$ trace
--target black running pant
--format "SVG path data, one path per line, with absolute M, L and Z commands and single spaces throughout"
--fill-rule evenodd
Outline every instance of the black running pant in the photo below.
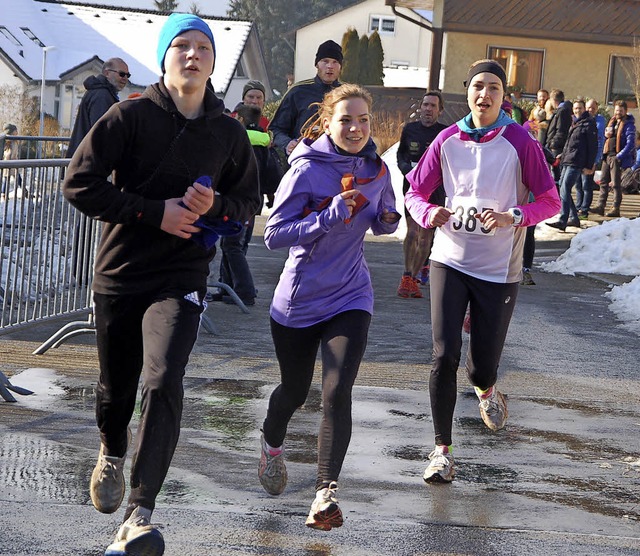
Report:
M 351 310 L 339 314 L 327 321 L 306 328 L 294 328 L 283 326 L 271 319 L 271 330 L 281 374 L 281 383 L 271 395 L 263 430 L 267 443 L 274 447 L 282 446 L 286 433 L 288 424 L 296 409 L 303 405 L 307 397 L 312 382 L 317 351 L 320 346 L 322 361 L 322 396 L 323 412 L 318 439 L 318 470 L 316 488 L 321 488 L 338 479 L 350 440 L 352 428 L 351 405 L 351 393 L 366 346 L 371 314 L 361 310 Z
M 497 379 L 497 370 L 518 291 L 518 283 L 494 283 L 475 278 L 437 262 L 432 262 L 430 269 L 430 292 L 433 341 L 433 364 L 429 384 L 431 405 L 435 434 L 435 444 L 440 445 L 452 445 L 451 432 L 457 393 L 457 372 L 461 355 L 462 339 L 462 328 L 467 306 L 469 304 L 471 325 L 466 364 L 466 371 L 471 384 L 484 390 L 494 385 Z
M 96 419 L 107 454 L 121 457 L 126 451 L 128 426 L 134 411 L 139 380 L 142 375 L 141 404 L 140 416 L 131 468 L 131 489 L 127 511 L 138 505 L 153 511 L 156 497 L 164 481 L 178 441 L 183 404 L 183 379 L 189 356 L 196 339 L 202 310 L 201 304 L 184 299 L 185 292 L 164 291 L 155 293 L 117 296 L 94 294 L 94 306 L 100 374 L 96 392 Z

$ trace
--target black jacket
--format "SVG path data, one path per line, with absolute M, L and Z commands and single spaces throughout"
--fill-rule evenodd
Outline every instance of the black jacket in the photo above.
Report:
M 94 292 L 105 294 L 127 294 L 152 291 L 164 288 L 205 292 L 208 269 L 216 249 L 207 251 L 189 239 L 181 239 L 160 229 L 166 199 L 182 197 L 189 186 L 200 176 L 210 175 L 217 198 L 207 217 L 244 222 L 257 212 L 260 201 L 255 157 L 245 129 L 238 121 L 223 114 L 224 104 L 208 89 L 205 94 L 205 115 L 189 121 L 178 112 L 162 81 L 147 88 L 142 97 L 117 103 L 92 128 L 72 158 L 63 186 L 63 193 L 71 204 L 89 216 L 105 222 L 95 265 Z M 107 180 L 113 170 L 113 183 Z
M 79 144 L 99 118 L 102 117 L 113 104 L 119 101 L 118 92 L 116 88 L 107 80 L 106 76 L 101 74 L 96 76 L 90 76 L 83 82 L 86 92 L 81 100 L 71 136 L 67 153 L 67 157 L 71 157 L 75 152 Z
M 568 133 L 568 137 L 563 150 L 561 161 L 562 165 L 576 167 L 582 169 L 591 169 L 595 163 L 598 147 L 597 127 L 594 118 L 589 113 L 585 111 L 580 118 L 571 125 Z
M 324 84 L 316 74 L 314 79 L 299 82 L 293 85 L 284 96 L 269 125 L 269 130 L 273 133 L 275 146 L 284 150 L 289 142 L 300 137 L 300 131 L 305 122 L 311 117 L 317 113 L 317 106 L 310 106 L 314 103 L 321 102 L 325 94 L 332 89 L 342 84 L 337 80 L 330 84 Z
M 424 126 L 420 121 L 414 121 L 407 124 L 403 127 L 397 153 L 397 164 L 403 176 L 406 176 L 417 163 L 429 146 L 441 131 L 448 127 L 438 122 L 428 127 Z M 440 186 L 430 197 L 429 202 L 444 205 L 445 196 L 443 186 Z M 407 193 L 410 185 L 406 178 L 404 177 L 403 182 L 403 193 Z
M 572 106 L 570 102 L 564 101 L 558 108 L 550 120 L 547 133 L 545 146 L 556 155 L 561 153 L 564 147 L 572 121 Z

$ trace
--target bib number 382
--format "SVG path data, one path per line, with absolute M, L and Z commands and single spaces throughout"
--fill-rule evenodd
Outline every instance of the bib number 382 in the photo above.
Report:
M 453 197 L 450 210 L 454 213 L 451 217 L 448 223 L 452 232 L 457 233 L 465 233 L 489 236 L 495 235 L 495 229 L 491 230 L 487 229 L 482 226 L 480 221 L 475 215 L 487 210 L 497 210 L 497 203 L 493 200 L 489 200 L 466 197 Z

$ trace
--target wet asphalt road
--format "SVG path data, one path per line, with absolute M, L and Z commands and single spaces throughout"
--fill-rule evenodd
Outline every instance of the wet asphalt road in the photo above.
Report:
M 427 299 L 403 300 L 394 295 L 402 269 L 402 251 L 399 241 L 367 242 L 366 251 L 376 290 L 376 308 L 364 363 L 354 393 L 354 432 L 337 493 L 346 519 L 343 528 L 324 533 L 303 526 L 313 494 L 315 471 L 315 437 L 319 420 L 319 385 L 316 381 L 306 405 L 293 417 L 287 439 L 289 484 L 283 496 L 269 497 L 256 480 L 258 434 L 270 393 L 278 378 L 268 327 L 268 303 L 286 253 L 269 253 L 257 237 L 248 254 L 260 293 L 256 305 L 245 315 L 236 307 L 215 303 L 207 311 L 219 335 L 201 334 L 187 370 L 183 431 L 174 461 L 153 517 L 165 536 L 167 555 L 297 555 L 312 556 L 407 555 L 640 555 L 640 345 L 638 335 L 620 326 L 602 294 L 621 277 L 575 277 L 534 272 L 538 285 L 521 289 L 500 368 L 500 388 L 508 395 L 510 416 L 506 429 L 493 434 L 481 423 L 475 399 L 461 368 L 454 426 L 454 446 L 458 475 L 452 485 L 427 485 L 420 479 L 433 439 L 427 384 L 431 346 Z M 88 497 L 88 482 L 99 444 L 92 414 L 96 368 L 92 336 L 81 336 L 42 356 L 29 355 L 60 323 L 17 332 L 0 338 L 2 369 L 16 384 L 34 389 L 37 394 L 12 404 L 0 402 L 0 555 L 100 555 L 119 525 L 121 511 L 108 517 L 94 511 Z M 564 241 L 539 244 L 535 263 L 554 258 L 568 247 Z

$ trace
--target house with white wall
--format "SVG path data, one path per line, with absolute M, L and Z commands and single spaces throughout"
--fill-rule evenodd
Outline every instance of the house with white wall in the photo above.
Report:
M 159 12 L 72 3 L 60 3 L 49 0 L 20 0 L 11 2 L 11 9 L 0 10 L 0 85 L 37 98 L 44 112 L 55 117 L 64 131 L 72 128 L 79 103 L 84 93 L 83 82 L 89 76 L 99 73 L 103 62 L 112 57 L 120 57 L 128 64 L 131 75 L 129 86 L 120 93 L 120 98 L 126 98 L 129 93 L 143 90 L 150 84 L 157 82 L 160 72 L 156 57 L 156 47 L 160 30 L 168 16 Z M 240 100 L 243 86 L 250 79 L 259 79 L 270 92 L 270 85 L 256 28 L 253 22 L 203 16 L 212 30 L 216 43 L 216 60 L 212 80 L 215 92 L 231 110 Z
M 416 10 L 411 14 L 414 19 L 423 23 L 424 28 L 395 15 L 384 0 L 364 0 L 349 7 L 300 28 L 296 31 L 296 47 L 294 71 L 294 80 L 299 81 L 315 76 L 314 58 L 318 45 L 330 38 L 341 45 L 343 36 L 349 28 L 354 28 L 359 36 L 368 35 L 377 30 L 380 36 L 384 54 L 383 62 L 385 77 L 384 84 L 388 87 L 409 87 L 426 88 L 428 83 L 428 70 L 431 53 L 432 34 L 427 28 L 429 24 L 429 12 L 422 10 Z

